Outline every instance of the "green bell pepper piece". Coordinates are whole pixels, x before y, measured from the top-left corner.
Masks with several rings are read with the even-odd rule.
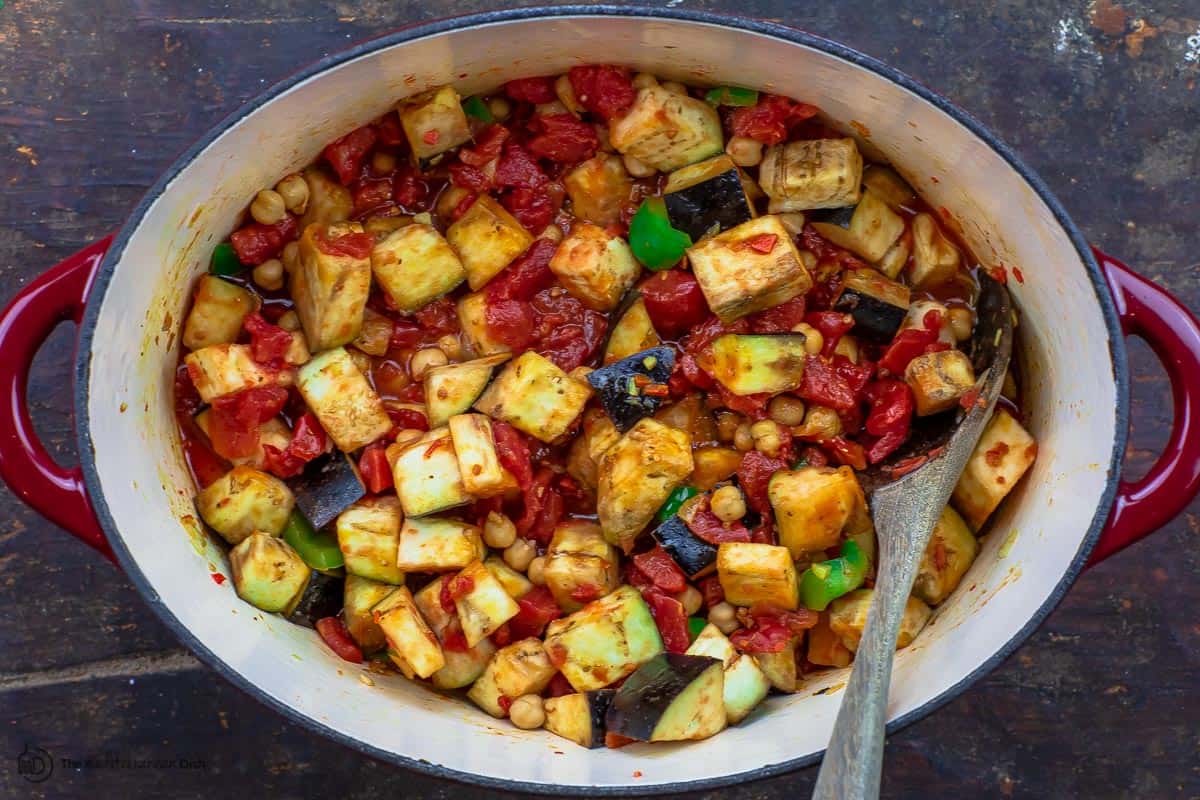
[[[648,270],[657,271],[667,269],[678,263],[692,243],[691,237],[685,232],[675,229],[670,223],[664,202],[660,196],[646,198],[630,222],[628,240],[633,254]]]
[[[471,96],[462,102],[462,106],[464,113],[468,116],[479,120],[486,123],[494,122],[494,117],[487,105],[480,96]]]
[[[661,523],[666,521],[677,514],[682,505],[691,498],[699,494],[699,490],[691,486],[682,486],[677,488],[669,495],[667,499],[657,512],[656,517],[657,521]]]
[[[234,275],[243,271],[246,267],[239,260],[233,247],[229,242],[221,242],[214,248],[211,258],[209,272],[214,275],[225,276]]]
[[[282,537],[301,557],[311,568],[323,571],[338,569],[344,565],[344,559],[335,537],[329,533],[316,531],[300,511],[293,509],[283,531]]]
[[[694,641],[709,623],[706,618],[693,616],[688,619],[688,630],[690,640]]]
[[[843,544],[841,554],[838,558],[813,564],[802,575],[800,581],[800,592],[802,601],[807,608],[816,611],[824,611],[831,601],[856,589],[863,584],[868,568],[869,560],[857,543],[848,540]]]
[[[759,94],[757,90],[731,86],[720,86],[709,90],[705,96],[706,103],[716,106],[720,105],[744,107],[757,105]]]

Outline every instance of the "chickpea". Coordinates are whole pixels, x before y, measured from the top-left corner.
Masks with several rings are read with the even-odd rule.
[[[743,422],[738,425],[733,438],[734,445],[737,450],[744,452],[754,449],[754,440],[751,431],[751,426],[748,422]]]
[[[722,442],[733,442],[737,429],[742,420],[739,414],[729,411],[716,411],[715,418],[718,440]]]
[[[566,114],[571,113],[565,104],[558,100],[535,105],[535,115],[540,116],[548,116]]]
[[[806,337],[804,345],[806,353],[810,355],[816,355],[820,353],[824,345],[824,338],[820,331],[808,323],[801,323],[793,327],[793,332],[797,332],[802,334]]]
[[[654,168],[629,155],[624,155],[622,158],[626,171],[634,178],[643,178],[652,176],[657,172]]]
[[[763,159],[763,143],[751,138],[740,136],[733,136],[726,145],[725,151],[736,165],[744,167],[757,166]]]
[[[802,425],[793,430],[794,435],[817,439],[827,439],[840,435],[843,431],[841,420],[836,411],[825,406],[813,405],[808,408]]]
[[[299,263],[299,245],[297,241],[290,241],[284,247],[281,253],[281,260],[285,271],[290,274],[294,272]]]
[[[432,368],[445,365],[449,362],[446,353],[439,347],[420,349],[411,356],[409,370],[414,380],[422,380],[427,372]]]
[[[689,584],[684,591],[676,595],[675,599],[683,605],[685,613],[689,616],[695,615],[703,605],[703,596],[695,587]]]
[[[671,93],[679,95],[688,96],[688,89],[681,83],[674,81],[668,81],[661,84],[661,88]]]
[[[544,724],[546,717],[542,698],[535,694],[529,694],[518,697],[509,708],[509,718],[515,727],[525,730],[530,730],[539,728]]]
[[[282,221],[285,217],[287,212],[284,198],[277,192],[270,189],[259,191],[250,207],[250,214],[255,221],[264,225],[273,225]]]
[[[839,354],[844,356],[854,363],[858,363],[859,359],[859,344],[857,339],[853,335],[846,334],[839,339],[834,349],[834,354]]]
[[[514,543],[516,539],[516,528],[512,521],[505,515],[498,512],[490,511],[485,521],[483,535],[484,542],[493,549],[504,550]]]
[[[717,489],[713,494],[710,501],[712,512],[723,522],[730,523],[741,519],[746,515],[747,509],[743,494],[738,487],[731,485],[726,485]]]
[[[511,104],[505,97],[493,97],[487,101],[488,110],[497,121],[501,121],[505,119],[510,115],[512,110]]]
[[[275,291],[283,288],[284,280],[284,269],[281,259],[270,259],[255,267],[252,272],[253,281],[262,288],[269,291]]]
[[[448,359],[456,361],[461,359],[463,354],[461,342],[456,334],[446,334],[438,338],[437,346],[441,349]]]
[[[973,315],[969,308],[959,306],[955,306],[948,310],[948,324],[956,340],[960,342],[969,339],[972,333],[974,325]]]
[[[397,165],[397,157],[392,153],[384,150],[380,150],[373,153],[371,164],[371,169],[374,174],[379,175],[386,175],[394,171]]]
[[[801,212],[786,212],[778,215],[781,223],[784,227],[792,236],[796,236],[800,234],[805,223],[805,215]],[[815,256],[812,256],[814,265],[815,267]]]
[[[802,424],[805,412],[805,403],[792,395],[779,395],[771,400],[768,406],[768,414],[772,420],[783,426],[792,426]]]
[[[525,572],[536,555],[536,548],[533,543],[523,538],[518,538],[503,551],[503,559],[510,567],[519,572]]]
[[[555,81],[555,91],[559,100],[571,114],[578,116],[584,110],[579,102],[568,74],[563,74]]]
[[[303,175],[299,173],[293,173],[280,180],[274,190],[283,198],[286,209],[295,214],[304,214],[307,209],[310,195],[309,185]]]
[[[292,310],[284,313],[278,320],[276,324],[280,327],[290,332],[295,332],[300,331],[302,326],[298,315],[296,311]]]
[[[723,601],[710,608],[708,616],[708,621],[717,627],[722,633],[727,634],[731,633],[739,627],[739,623],[736,616],[736,611],[732,605],[727,602]]]
[[[394,442],[398,445],[405,446],[414,442],[420,439],[424,436],[424,432],[418,429],[411,428],[409,429],[403,429],[397,433]]]
[[[632,82],[633,87],[638,90],[646,88],[650,88],[658,85],[658,79],[652,74],[644,72],[639,72],[633,77]]]
[[[769,419],[756,422],[750,427],[755,449],[770,457],[777,457],[784,443],[785,434],[790,438],[790,433],[783,431],[776,421]]]
[[[545,556],[536,556],[529,564],[527,571],[527,578],[535,585],[542,586],[546,583],[544,574],[545,560]]]

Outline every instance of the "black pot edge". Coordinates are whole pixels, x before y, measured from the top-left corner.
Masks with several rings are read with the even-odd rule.
[[[542,17],[589,16],[646,17],[728,27],[766,35],[822,51],[879,74],[939,108],[985,142],[1027,181],[1066,232],[1087,270],[1106,323],[1116,388],[1116,435],[1108,469],[1106,490],[1076,555],[1051,594],[1016,635],[977,668],[941,694],[887,725],[889,735],[942,707],[1004,661],[1040,626],[1077,578],[1102,531],[1115,497],[1129,423],[1129,376],[1123,335],[1108,285],[1085,238],[1039,176],[975,117],[895,68],[830,39],[775,23],[678,8],[605,5],[575,5],[551,7],[531,7],[465,15],[411,25],[329,56],[289,76],[229,115],[177,159],[142,199],[116,237],[96,277],[79,331],[74,376],[77,444],[85,482],[99,520],[122,568],[164,624],[210,667],[243,691],[303,727],[378,759],[435,777],[495,789],[561,796],[633,796],[714,789],[780,775],[818,762],[824,751],[735,774],[701,780],[642,786],[564,786],[499,779],[463,772],[377,748],[320,723],[267,694],[221,660],[190,632],[163,602],[136,563],[118,531],[102,492],[91,439],[87,395],[90,378],[92,338],[114,267],[142,217],[166,186],[220,135],[259,106],[302,81],[349,60],[394,45],[457,29]]]

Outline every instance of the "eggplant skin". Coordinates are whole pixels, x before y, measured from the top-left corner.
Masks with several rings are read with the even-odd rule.
[[[662,196],[672,226],[687,233],[695,242],[717,227],[717,232],[734,227],[753,218],[753,211],[746,197],[738,171],[734,168],[694,185]]]
[[[305,627],[313,628],[318,620],[327,617],[336,616],[344,607],[344,578],[314,571],[307,586],[296,607],[288,617],[290,621]]]
[[[606,728],[606,715],[617,690],[602,689],[550,698],[545,701],[546,719],[546,729],[583,747],[593,749],[605,746]]]
[[[640,375],[657,384],[666,384],[675,365],[675,353],[672,347],[660,346],[639,352],[591,372],[586,378],[599,395],[600,403],[620,433],[624,433],[634,426],[638,421],[655,413],[663,402],[663,398],[643,394],[639,389],[636,394],[630,392],[631,383]]]
[[[286,482],[296,498],[296,505],[316,530],[322,528],[334,520],[347,508],[365,495],[365,487],[347,457],[339,453],[331,453],[312,462],[301,475]]]
[[[716,562],[718,549],[713,545],[695,536],[679,516],[672,516],[651,532],[653,537],[682,569],[688,577],[692,578],[712,569]]]
[[[726,720],[723,697],[723,665],[720,659],[703,656],[663,653],[641,665],[617,691],[606,715],[606,731],[641,741],[669,741],[706,738],[724,728]]]
[[[908,309],[900,307],[855,290],[845,289],[834,305],[834,310],[849,312],[854,319],[853,333],[867,340],[878,343],[888,343],[895,335],[906,317]]]

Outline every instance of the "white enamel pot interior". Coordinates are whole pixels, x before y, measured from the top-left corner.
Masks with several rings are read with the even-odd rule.
[[[388,110],[399,98],[451,81],[466,95],[510,78],[561,72],[578,63],[618,63],[683,81],[729,83],[767,89],[817,104],[835,120],[850,121],[866,144],[898,166],[935,208],[944,207],[962,224],[964,238],[985,264],[1020,268],[1024,282],[1009,281],[1020,309],[1029,412],[1041,452],[1033,469],[996,518],[971,571],[914,644],[897,655],[889,714],[894,727],[947,701],[1013,650],[1054,605],[1079,570],[1111,504],[1116,461],[1124,438],[1123,353],[1111,304],[1084,243],[1043,186],[978,124],[892,69],[837,45],[787,28],[686,12],[584,7],[502,12],[416,26],[332,58],[293,77],[226,121],[179,160],[147,197],[123,230],[102,269],[82,328],[78,380],[81,448],[89,491],[121,563],[159,615],[206,663],[259,699],[311,728],[375,756],[426,772],[485,784],[553,793],[632,793],[722,785],[781,772],[816,760],[827,743],[846,671],[813,675],[798,694],[770,698],[750,719],[705,742],[589,751],[541,731],[521,732],[463,701],[445,698],[396,676],[361,682],[358,668],[339,660],[308,630],[252,608],[209,577],[210,568],[229,574],[224,552],[199,529],[192,503],[194,492],[173,422],[171,384],[178,353],[178,332],[194,279],[205,271],[211,247],[227,236],[255,192],[315,158],[327,142]]]

